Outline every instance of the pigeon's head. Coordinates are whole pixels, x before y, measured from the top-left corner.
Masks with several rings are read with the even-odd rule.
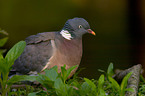
[[[76,38],[81,38],[83,34],[87,33],[91,33],[91,34],[95,35],[95,32],[90,29],[90,25],[89,24],[85,19],[81,18],[72,18],[74,19],[69,19],[65,24],[63,28],[60,33],[65,39],[70,40]]]

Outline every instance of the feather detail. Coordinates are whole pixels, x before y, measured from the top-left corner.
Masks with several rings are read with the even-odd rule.
[[[66,30],[62,30],[60,33],[65,39],[70,40],[73,38],[70,33]]]

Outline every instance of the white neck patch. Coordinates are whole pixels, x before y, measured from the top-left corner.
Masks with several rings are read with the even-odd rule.
[[[60,33],[65,39],[70,40],[73,38],[70,33],[66,30],[62,30]]]

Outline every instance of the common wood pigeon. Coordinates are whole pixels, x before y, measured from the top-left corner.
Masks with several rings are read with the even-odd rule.
[[[74,19],[69,19],[65,24],[62,30],[57,32],[50,32],[38,33],[37,35],[33,35],[26,38],[26,44],[27,44],[24,51],[21,55],[15,62],[13,66],[13,69],[22,74],[30,74],[36,72],[40,73],[43,72],[44,69],[48,69],[51,68],[56,65],[58,66],[58,72],[62,71],[61,70],[61,66],[64,66],[65,63],[67,69],[75,65],[79,65],[81,60],[82,54],[82,35],[86,33],[90,33],[94,35],[95,35],[95,32],[92,31],[88,23],[85,19],[81,18],[72,18]],[[71,73],[70,77],[74,74],[77,69],[77,68]]]

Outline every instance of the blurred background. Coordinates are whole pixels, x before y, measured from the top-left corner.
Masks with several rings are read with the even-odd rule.
[[[76,17],[81,17],[85,19],[90,23],[91,29],[95,31],[97,35],[93,36],[89,34],[84,35],[83,40],[83,49],[84,49],[82,61],[79,68],[87,68],[82,70],[79,76],[91,78],[98,78],[99,74],[98,69],[102,69],[106,71],[107,68],[110,62],[112,62],[115,68],[124,69],[132,66],[139,63],[145,66],[145,0],[0,0],[0,28],[6,30],[9,34],[9,39],[7,43],[4,48],[10,49],[14,44],[21,40],[23,40],[28,36],[42,32],[51,31],[56,31],[61,30],[64,24],[68,19]]]

